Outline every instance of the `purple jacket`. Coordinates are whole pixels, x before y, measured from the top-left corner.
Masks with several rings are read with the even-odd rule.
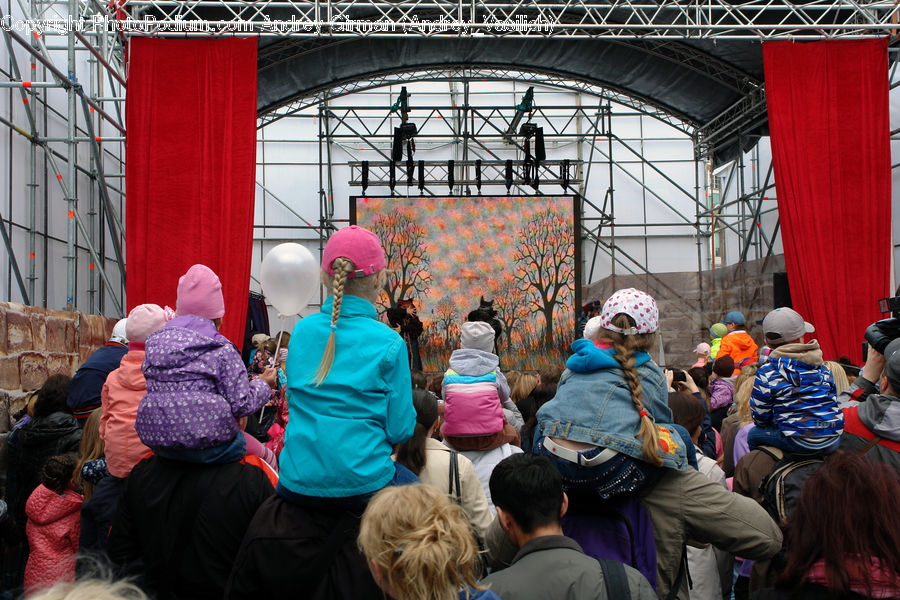
[[[134,426],[142,442],[152,449],[205,449],[231,442],[239,432],[237,419],[259,410],[270,399],[271,389],[265,381],[257,379],[249,383],[241,356],[230,342],[218,332],[210,320],[187,314],[172,320],[147,338],[142,368],[146,381],[147,393],[140,402]]]
[[[712,381],[708,387],[708,392],[710,396],[710,407],[712,411],[732,404],[733,400],[734,389],[733,382],[729,379],[718,378]]]

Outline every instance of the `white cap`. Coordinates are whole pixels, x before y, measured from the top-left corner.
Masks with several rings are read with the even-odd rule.
[[[110,341],[122,344],[127,346],[128,342],[126,331],[127,318],[121,318],[116,324],[109,339]]]

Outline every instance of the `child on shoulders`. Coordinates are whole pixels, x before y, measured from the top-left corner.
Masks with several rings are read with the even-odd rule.
[[[842,413],[837,404],[835,387],[831,373],[824,364],[821,350],[817,341],[804,342],[804,335],[816,330],[791,308],[779,308],[770,312],[762,322],[766,342],[772,349],[768,362],[757,371],[751,397],[751,415],[756,426],[749,431],[748,442],[750,449],[765,445],[773,446],[789,453],[804,455],[823,454],[835,451],[839,447],[844,424]]]

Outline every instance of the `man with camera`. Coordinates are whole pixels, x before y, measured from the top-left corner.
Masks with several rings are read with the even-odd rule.
[[[871,459],[888,464],[900,474],[900,350],[900,337],[888,343],[882,355],[873,347],[869,347],[867,360],[860,375],[851,387],[838,398],[843,409],[845,424],[841,446],[842,450],[862,453]]]

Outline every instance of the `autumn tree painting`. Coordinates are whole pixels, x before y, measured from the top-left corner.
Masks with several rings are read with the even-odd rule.
[[[559,196],[528,197],[524,196],[468,197],[357,197],[355,222],[377,234],[387,255],[390,278],[382,291],[378,309],[383,314],[404,298],[414,297],[424,329],[420,338],[423,370],[432,373],[445,371],[451,352],[459,347],[460,326],[470,312],[478,307],[480,297],[491,300],[504,329],[499,347],[502,369],[536,370],[544,366],[565,363],[569,343],[575,334],[574,314],[576,257],[574,203],[571,197]]]
[[[379,303],[385,308],[394,308],[401,299],[412,298],[421,298],[427,295],[433,280],[429,267],[430,258],[426,242],[427,228],[415,221],[404,211],[393,211],[374,216],[368,226],[380,239],[388,261],[387,268],[388,274]]]
[[[559,303],[574,295],[574,234],[570,223],[562,216],[550,210],[541,210],[518,232],[513,258],[516,263],[516,279],[527,290],[531,312],[543,314],[544,321],[544,344],[548,349],[554,346],[553,317]]]

